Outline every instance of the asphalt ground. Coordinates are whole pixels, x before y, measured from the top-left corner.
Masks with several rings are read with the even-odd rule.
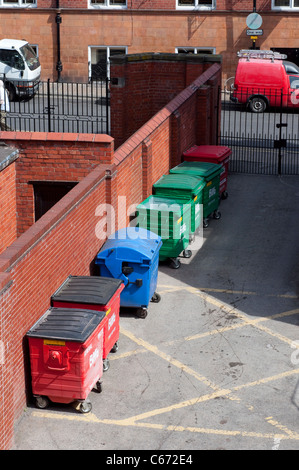
[[[15,440],[13,450],[102,450],[115,457],[118,451],[130,451],[127,455],[139,456],[138,451],[147,450],[153,455],[162,452],[175,453],[181,450],[188,458],[197,450],[299,450],[299,444],[299,256],[299,177],[257,176],[230,174],[228,184],[228,199],[222,201],[219,208],[222,215],[220,220],[211,219],[208,228],[204,229],[202,248],[197,241],[190,247],[194,255],[189,259],[181,258],[181,267],[175,270],[165,265],[159,267],[157,292],[161,295],[161,302],[150,304],[145,320],[121,311],[119,350],[110,356],[110,369],[103,374],[103,392],[90,392],[92,409],[88,414],[81,414],[74,405],[53,404],[45,410],[37,409],[33,403],[29,403],[15,429]]]

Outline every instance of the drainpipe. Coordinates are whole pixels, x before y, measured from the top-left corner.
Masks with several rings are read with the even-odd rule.
[[[56,66],[57,74],[57,81],[59,82],[61,78],[62,65],[60,53],[60,24],[62,23],[61,12],[59,2],[59,0],[56,0],[56,7],[57,9],[56,16],[55,20],[57,25],[57,62]]]

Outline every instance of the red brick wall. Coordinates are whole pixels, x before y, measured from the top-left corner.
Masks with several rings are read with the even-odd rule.
[[[127,9],[146,10],[176,10],[176,0],[127,0]],[[216,5],[216,10],[220,11],[224,10],[229,11],[252,11],[253,7],[253,0],[217,0]],[[87,0],[60,0],[60,8],[87,8],[88,2]],[[37,0],[37,4],[39,8],[56,8],[56,0]],[[258,11],[263,10],[271,10],[271,0],[257,0],[256,4]]]
[[[6,247],[10,245],[17,237],[17,228],[16,205],[16,163],[15,161],[0,172],[0,225],[0,253],[2,253]]]
[[[34,222],[34,205],[33,182],[41,181],[60,182],[58,181],[77,182],[81,180],[93,169],[100,163],[110,163],[113,152],[113,139],[108,136],[100,136],[85,134],[30,133],[19,133],[18,141],[5,139],[11,145],[16,146],[19,150],[19,157],[16,163],[16,183],[17,191],[16,206],[18,215],[17,222],[17,234],[19,235],[29,228]],[[95,140],[98,141],[97,145],[93,145]]]
[[[189,85],[205,70],[210,79],[214,74],[209,72],[211,65],[215,67],[214,63],[200,57],[192,57],[180,54],[149,54],[137,54],[129,56],[129,60],[124,56],[120,58],[112,58],[110,67],[112,80],[111,85],[112,94],[110,104],[113,117],[111,121],[111,132],[115,139],[115,149],[138,129],[152,116]],[[216,74],[218,78],[212,88],[217,91],[221,81],[221,73]],[[215,62],[220,62],[220,58],[214,57]]]
[[[117,217],[115,229],[127,225],[130,213],[125,214],[130,204],[138,204],[152,192],[152,184],[172,166],[179,162],[183,150],[192,145],[196,144],[201,137],[198,133],[202,117],[208,115],[213,119],[210,108],[202,108],[208,105],[209,101],[200,99],[202,86],[213,77],[221,74],[220,64],[215,64],[185,90],[184,90],[138,130],[113,153],[113,162],[99,165],[80,181],[73,189],[0,255],[0,395],[4,398],[0,402],[0,448],[7,449],[11,447],[13,439],[13,427],[30,395],[30,372],[26,333],[30,328],[42,315],[50,305],[50,297],[68,275],[88,275],[93,273],[94,259],[104,240],[99,239],[96,233],[97,226],[105,215],[98,209],[102,204],[109,203],[113,204]],[[30,147],[24,144],[24,134],[14,133],[15,143],[19,141],[19,147],[22,152],[25,146],[28,156]],[[11,133],[2,132],[0,137],[11,144],[12,139]],[[118,197],[122,198],[125,209],[117,210]],[[90,145],[97,148],[96,139],[104,136],[96,136]],[[36,142],[32,146],[36,154]],[[70,147],[76,144],[69,142]],[[212,91],[208,85],[207,90]]]

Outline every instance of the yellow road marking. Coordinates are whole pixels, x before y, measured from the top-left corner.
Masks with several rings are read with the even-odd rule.
[[[272,381],[278,380],[294,374],[299,374],[299,369],[284,372],[271,377],[264,378],[227,389],[222,389],[208,379],[169,355],[161,351],[155,346],[142,339],[137,337],[127,330],[120,328],[120,332],[143,348],[137,349],[117,356],[121,359],[130,355],[148,351],[153,353],[183,371],[191,375],[204,384],[210,387],[215,392],[164,407],[152,410],[127,418],[118,420],[110,419],[99,419],[92,413],[82,416],[68,415],[46,412],[33,412],[34,416],[58,419],[64,419],[105,424],[122,426],[143,427],[151,429],[156,429],[180,432],[187,432],[232,436],[252,437],[278,439],[299,440],[299,435],[278,422],[272,417],[264,418],[267,422],[283,432],[283,434],[273,433],[264,433],[234,430],[224,430],[196,427],[188,427],[147,423],[139,421],[144,419],[205,402],[221,396],[227,396],[227,398],[240,401],[237,397],[228,396],[235,392],[243,389],[268,383]],[[202,337],[227,331],[249,325],[260,329],[266,333],[279,339],[291,345],[292,341],[284,336],[279,334],[260,324],[271,319],[279,318],[292,315],[299,313],[299,309],[292,310],[267,317],[252,319],[248,318],[244,313],[228,304],[221,302],[202,291],[188,286],[182,288],[201,297],[206,301],[227,313],[233,314],[242,321],[241,323],[195,335],[183,339],[188,341]],[[174,286],[166,286],[169,292],[178,288]],[[249,296],[258,294],[246,292]],[[254,409],[252,406],[247,409]]]
[[[56,419],[60,420],[79,421],[89,423],[123,426],[128,426],[140,428],[145,428],[165,431],[186,432],[206,434],[212,435],[235,436],[270,439],[299,440],[299,436],[295,433],[289,434],[267,433],[233,430],[227,430],[207,428],[197,427],[168,425],[148,423],[132,422],[129,423],[125,420],[98,419],[94,414],[90,413],[84,416],[63,414],[38,411],[34,411],[32,415],[39,418]]]
[[[219,390],[219,388],[209,380],[203,376],[199,374],[192,369],[187,366],[183,363],[173,358],[169,355],[159,350],[156,346],[152,345],[146,341],[141,338],[137,338],[134,334],[120,327],[120,332],[139,345],[150,351],[165,360],[169,363],[194,377],[201,382],[208,386],[214,390]]]
[[[199,288],[195,288],[199,291],[206,292],[210,292],[230,294],[259,296],[270,297],[286,298],[291,299],[298,299],[298,296],[294,294],[268,294],[260,293],[252,291],[234,290],[230,289],[221,289],[201,287],[197,287]],[[163,285],[158,285],[159,291],[161,294],[160,289],[166,289],[163,292],[169,291],[170,292],[186,288],[186,286],[182,285],[175,286]]]

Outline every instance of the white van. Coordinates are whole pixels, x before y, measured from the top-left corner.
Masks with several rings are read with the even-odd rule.
[[[41,68],[39,60],[31,46],[25,40],[7,39],[2,39],[0,42],[0,78],[4,79],[6,89],[7,89],[10,101],[12,101],[18,96],[25,96],[29,97],[34,95],[39,87],[40,81]]]

